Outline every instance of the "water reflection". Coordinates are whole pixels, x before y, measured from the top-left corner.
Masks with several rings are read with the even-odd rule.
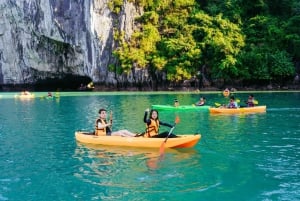
[[[200,153],[194,149],[166,149],[165,157],[161,158],[159,154],[159,150],[153,149],[148,149],[124,147],[104,146],[77,143],[73,157],[80,161],[82,165],[75,173],[76,178],[88,183],[112,190],[112,188],[117,188],[121,191],[127,190],[132,191],[145,192],[155,194],[159,192],[166,192],[175,191],[179,192],[196,191],[208,189],[212,186],[216,185],[217,181],[208,182],[202,177],[207,177],[206,173],[201,172]],[[173,184],[171,187],[165,183]],[[190,172],[191,168],[195,170]],[[196,175],[195,171],[199,171]]]
[[[179,162],[185,159],[189,158],[194,154],[196,154],[196,150],[192,149],[171,149],[165,148],[165,156],[161,156],[158,149],[146,148],[125,147],[109,146],[99,145],[85,144],[77,143],[77,146],[75,150],[75,157],[82,161],[85,158],[94,159],[98,161],[98,165],[117,165],[121,163],[128,163],[132,161],[132,160],[138,162],[140,167],[145,169],[152,170],[158,170],[159,166],[165,159],[165,157],[170,157],[168,156],[172,154],[174,162]],[[141,164],[144,162],[144,165]]]

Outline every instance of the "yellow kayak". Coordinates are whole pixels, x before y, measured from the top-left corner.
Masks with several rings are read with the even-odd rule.
[[[213,114],[219,113],[230,114],[247,113],[259,113],[266,112],[266,106],[253,106],[255,107],[250,107],[234,108],[223,108],[225,107],[213,108],[214,107],[209,108],[210,113],[215,113]]]
[[[159,148],[165,139],[166,138],[155,138],[133,137],[111,136],[97,136],[87,132],[77,131],[76,130],[75,135],[76,140],[82,143],[90,144],[94,144],[114,146],[140,147],[149,148]],[[175,138],[168,138],[168,139],[165,145],[166,148],[189,148],[195,146],[199,140],[200,140],[201,136],[200,134],[197,134],[193,135],[176,135],[179,137]]]
[[[25,100],[30,99],[34,99],[35,97],[35,95],[30,93],[31,94],[23,94],[15,95],[15,98]]]

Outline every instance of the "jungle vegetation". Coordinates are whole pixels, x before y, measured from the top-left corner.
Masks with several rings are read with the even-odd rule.
[[[276,84],[282,86],[293,80],[296,74],[300,72],[299,66],[300,54],[300,0],[294,0],[132,0],[130,1],[143,8],[144,14],[136,19],[136,29],[131,38],[125,38],[123,33],[115,32],[115,39],[119,47],[113,52],[118,61],[113,68],[118,74],[131,72],[133,67],[140,69],[146,69],[149,74],[149,79],[159,83],[166,80],[172,83],[181,83],[185,80],[198,79],[202,85],[217,85],[222,86],[228,84],[244,86]],[[121,7],[120,0],[113,0],[115,11],[120,12]]]

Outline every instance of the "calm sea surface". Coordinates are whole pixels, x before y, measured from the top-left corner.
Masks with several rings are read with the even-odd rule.
[[[119,200],[142,201],[147,200],[202,201],[232,201],[239,200],[248,201],[300,200],[300,92],[254,93],[260,105],[267,105],[267,112],[259,114],[221,115],[210,115],[208,111],[170,112],[160,112],[160,120],[172,123],[177,114],[181,120],[174,130],[175,134],[187,134],[202,133],[202,139],[193,149],[167,150],[164,158],[159,160],[157,149],[140,149],[84,145],[76,142],[74,135],[75,130],[92,130],[99,109],[103,107],[114,112],[114,130],[123,129],[140,132],[145,128],[143,121],[144,110],[154,104],[172,104],[175,97],[184,105],[195,103],[201,95],[205,96],[209,105],[216,103],[227,103],[228,99],[224,98],[220,93],[168,93],[100,93],[96,92],[76,93],[60,93],[60,98],[51,100],[39,98],[47,93],[39,92],[34,100],[23,101],[14,98],[15,93],[0,93],[0,200],[22,201],[85,200]],[[234,95],[242,101],[248,98],[248,93],[238,93]],[[169,129],[162,127],[161,131]]]

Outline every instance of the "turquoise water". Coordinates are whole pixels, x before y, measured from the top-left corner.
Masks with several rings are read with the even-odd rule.
[[[260,105],[267,104],[267,112],[259,114],[225,115],[211,115],[206,111],[172,112],[160,112],[160,119],[166,122],[173,122],[176,115],[180,117],[180,122],[173,131],[178,134],[186,134],[202,133],[202,139],[193,149],[166,150],[165,158],[159,159],[157,149],[139,149],[84,145],[75,142],[74,135],[75,130],[92,130],[98,109],[103,107],[113,111],[114,124],[113,129],[127,129],[135,132],[144,131],[143,116],[144,110],[152,104],[171,104],[174,98],[179,99],[181,104],[191,104],[197,101],[201,94],[183,93],[121,93],[61,93],[59,99],[48,100],[37,97],[47,94],[37,93],[34,100],[23,100],[14,99],[14,93],[0,93],[0,200],[110,200],[124,200],[137,201],[146,200],[203,201],[220,200],[224,201],[241,200],[300,200],[300,122],[300,92],[264,93],[254,93]],[[208,104],[223,103],[229,101],[219,93],[205,93]],[[240,93],[235,96],[244,101],[248,94]]]

